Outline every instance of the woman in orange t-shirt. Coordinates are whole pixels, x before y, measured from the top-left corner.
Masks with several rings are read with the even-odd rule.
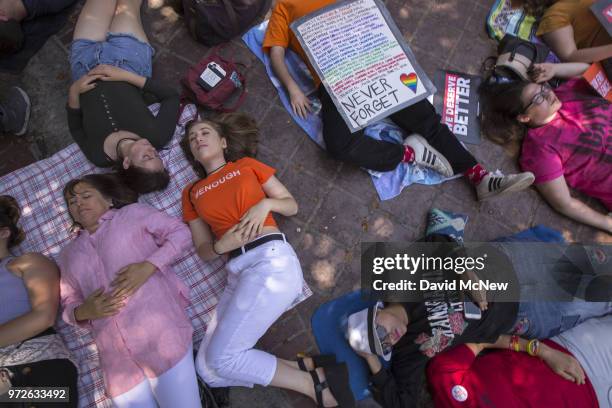
[[[279,229],[271,213],[291,216],[297,213],[297,203],[287,189],[274,175],[274,169],[248,156],[254,156],[258,131],[255,120],[243,114],[224,114],[217,119],[196,121],[187,125],[184,139],[181,144],[186,156],[201,179],[185,188],[182,195],[183,217],[190,227],[197,253],[205,261],[227,254],[228,280],[196,358],[196,370],[205,382],[213,387],[271,385],[293,390],[309,396],[321,406],[353,406],[354,402],[348,383],[346,364],[339,365],[327,358],[302,359],[299,363],[280,359],[270,354],[253,348],[268,329],[297,299],[302,290],[303,278],[300,263],[293,249]],[[318,383],[326,380],[331,389]],[[314,371],[315,365],[324,366]]]

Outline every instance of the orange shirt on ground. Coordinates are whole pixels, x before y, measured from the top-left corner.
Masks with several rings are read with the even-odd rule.
[[[570,25],[572,26],[574,33],[574,37],[577,49],[589,48],[602,45],[611,44],[612,40],[605,29],[590,9],[590,6],[597,0],[558,0],[546,10],[538,26],[537,35],[540,36]]]
[[[321,82],[299,42],[290,27],[291,23],[296,20],[319,9],[336,2],[336,0],[278,0],[272,11],[263,44],[263,49],[267,52],[272,46],[280,46],[285,48],[289,48],[298,54],[307,65],[313,77],[316,86],[319,86]]]
[[[262,185],[268,181],[275,173],[274,169],[252,158],[243,158],[234,162],[230,162],[218,172],[206,178],[189,185],[183,191],[182,198],[183,220],[188,222],[201,217],[209,226],[217,239],[221,238],[226,231],[238,223],[243,215],[252,207],[266,197]],[[263,225],[277,227],[277,225],[270,212]]]

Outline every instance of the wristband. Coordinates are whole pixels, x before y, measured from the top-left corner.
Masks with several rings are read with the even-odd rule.
[[[512,335],[510,341],[509,346],[509,350],[519,352],[520,350],[520,346],[519,339],[517,335]]]
[[[533,339],[529,341],[527,345],[527,351],[530,356],[536,356],[538,355],[539,347],[540,342],[536,339]]]

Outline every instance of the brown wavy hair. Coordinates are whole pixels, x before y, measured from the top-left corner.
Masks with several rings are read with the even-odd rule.
[[[227,147],[224,151],[224,156],[227,161],[235,161],[244,157],[255,157],[257,152],[257,146],[259,134],[259,129],[255,119],[248,115],[243,113],[226,113],[210,119],[194,120],[188,123],[185,127],[185,133],[180,143],[185,156],[198,176],[202,178],[208,177],[203,166],[196,160],[191,151],[189,144],[189,131],[195,124],[205,123],[209,124],[219,135],[227,140]]]
[[[481,119],[482,127],[482,131],[486,137],[492,141],[505,147],[514,155],[517,156],[520,149],[520,145],[527,131],[527,126],[517,120],[517,116],[523,113],[524,109],[522,99],[522,93],[526,86],[531,83],[528,81],[513,81],[513,82],[498,84],[491,84],[483,83],[479,90],[481,98],[482,115]]]
[[[8,243],[8,249],[19,244],[25,239],[25,233],[17,224],[21,215],[21,210],[16,200],[12,196],[2,195],[0,198],[0,227],[5,227],[9,229],[10,233]]]

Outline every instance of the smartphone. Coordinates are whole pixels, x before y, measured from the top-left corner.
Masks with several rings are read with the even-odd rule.
[[[474,303],[470,301],[466,301],[465,303],[464,301],[464,315],[466,319],[475,320],[480,320],[482,317],[482,312],[480,308]]]

